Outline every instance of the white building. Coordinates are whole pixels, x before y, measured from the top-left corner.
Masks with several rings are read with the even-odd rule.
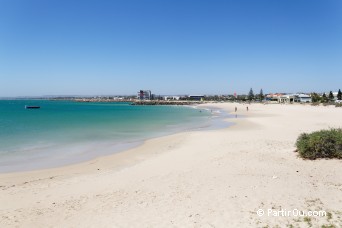
[[[334,100],[336,103],[337,99],[338,92],[333,92]]]
[[[181,98],[178,96],[164,96],[164,100],[178,100]]]
[[[308,103],[312,102],[311,97],[309,95],[305,94],[275,94],[277,95],[273,95],[272,99],[277,101],[279,103],[291,103],[295,102],[302,103]]]
[[[311,103],[312,101],[311,96],[310,96],[306,94],[295,94],[294,97],[294,102],[307,103]]]
[[[294,100],[294,95],[290,94],[286,94],[284,95],[278,96],[278,102],[281,103],[292,103]]]

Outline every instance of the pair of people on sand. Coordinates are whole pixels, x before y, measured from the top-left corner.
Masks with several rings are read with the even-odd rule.
[[[249,109],[247,105],[246,109],[248,112]],[[237,107],[235,107],[235,112],[237,112]]]

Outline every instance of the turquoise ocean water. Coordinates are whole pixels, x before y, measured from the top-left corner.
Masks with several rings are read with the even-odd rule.
[[[177,106],[133,106],[128,103],[82,103],[67,101],[29,100],[0,100],[0,172],[6,172],[39,169],[64,165],[87,160],[99,156],[113,153],[138,144],[145,139],[189,129],[201,128],[209,125],[211,115],[209,111],[195,109],[191,107]],[[25,105],[37,105],[42,109],[24,109]]]

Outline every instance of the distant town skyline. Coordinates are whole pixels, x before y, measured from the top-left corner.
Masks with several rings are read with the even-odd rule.
[[[14,0],[0,2],[0,97],[60,95],[134,95],[140,89],[150,90],[155,94],[173,95],[182,94],[247,94],[251,87],[257,94],[262,87],[264,93],[277,92],[335,92],[342,88],[342,1],[336,0],[323,1],[319,0],[304,1],[292,0],[280,1],[264,0],[256,1],[252,0],[230,1],[217,0],[209,1],[181,0],[169,1],[146,0],[110,1],[72,1]]]

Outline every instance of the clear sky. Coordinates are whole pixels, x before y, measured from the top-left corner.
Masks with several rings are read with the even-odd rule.
[[[0,0],[0,96],[53,95],[135,94],[138,89],[148,89],[157,94],[218,94],[247,93],[251,87],[257,92],[262,88],[266,92],[295,92],[326,91],[342,89],[342,0],[150,0],[78,0]]]

